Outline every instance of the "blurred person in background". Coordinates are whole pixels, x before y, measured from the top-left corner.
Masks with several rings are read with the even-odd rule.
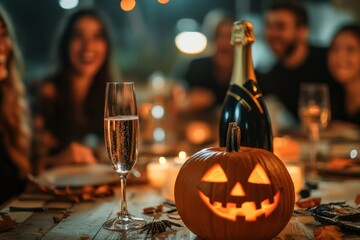
[[[93,151],[89,146],[95,147],[103,138],[103,116],[106,81],[117,81],[117,75],[115,71],[111,54],[113,50],[107,23],[99,12],[92,9],[81,9],[69,17],[59,38],[59,45],[57,49],[57,64],[54,74],[44,79],[42,86],[40,87],[35,107],[35,126],[40,134],[37,138],[37,152],[39,160],[38,170],[63,164],[76,163],[93,163],[97,161]]]
[[[270,71],[263,74],[258,74],[259,85],[263,94],[269,96],[273,96],[291,113],[288,121],[298,122],[298,104],[299,92],[301,83],[312,83],[316,82],[327,83],[329,80],[329,74],[327,70],[326,59],[327,49],[311,46],[308,42],[309,26],[307,13],[303,6],[298,2],[290,1],[275,1],[265,10],[265,36],[268,43],[277,58],[277,61]]]
[[[213,40],[214,48],[213,53],[211,56],[195,59],[191,61],[182,77],[184,78],[188,85],[188,90],[186,102],[182,107],[185,112],[194,112],[211,110],[215,107],[222,105],[228,88],[233,66],[233,47],[230,42],[231,40],[232,27],[234,20],[231,16],[223,12],[217,10],[209,13],[205,18],[204,25],[206,25],[207,19],[213,20],[208,30],[209,38]]]
[[[21,78],[21,70],[22,66],[20,53],[16,42],[14,32],[10,22],[4,10],[0,6],[0,112],[0,201],[0,205],[13,196],[19,194],[24,189],[26,176],[31,170],[31,166],[29,158],[30,152],[31,133],[29,123],[29,110],[25,98],[25,90]]]
[[[329,70],[332,76],[337,82],[341,84],[339,90],[342,90],[342,95],[337,95],[334,99],[334,109],[332,114],[334,119],[350,122],[360,126],[360,24],[350,24],[342,27],[335,35],[330,46],[328,56],[328,64]]]

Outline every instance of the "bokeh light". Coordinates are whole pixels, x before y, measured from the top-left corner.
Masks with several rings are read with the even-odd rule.
[[[169,1],[170,0],[156,0],[161,4],[167,4]]]
[[[153,133],[153,137],[155,141],[160,142],[164,141],[165,139],[165,133],[164,129],[160,128],[155,128],[155,129]]]
[[[164,74],[159,71],[155,71],[155,72],[151,74],[149,78],[151,85],[154,90],[161,90],[165,87],[166,83],[166,82]]]
[[[175,39],[175,43],[178,49],[182,52],[186,54],[198,54],[202,52],[206,49],[207,43],[207,39],[205,35],[199,32],[183,32],[179,34],[178,34]]]
[[[136,1],[134,0],[121,0],[120,5],[121,9],[125,11],[129,11],[133,10],[136,5]]]
[[[159,158],[159,161],[160,165],[165,165],[167,162],[166,158],[162,156],[162,157]]]
[[[164,115],[164,108],[160,105],[154,105],[151,111],[152,116],[156,119],[161,119]]]
[[[180,151],[178,155],[181,160],[182,158],[182,160],[186,159],[187,155],[185,151]]]
[[[61,8],[66,9],[72,9],[78,6],[79,2],[79,0],[59,0],[59,4]]]
[[[356,149],[354,149],[350,151],[350,157],[351,159],[355,159],[357,157],[358,153]]]

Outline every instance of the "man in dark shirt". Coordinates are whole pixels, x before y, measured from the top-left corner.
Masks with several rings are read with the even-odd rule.
[[[232,17],[222,12],[222,16],[219,18],[214,30],[213,36],[214,46],[214,52],[212,56],[195,59],[191,61],[182,77],[186,80],[189,88],[187,99],[187,103],[185,107],[186,111],[195,112],[212,110],[215,107],[222,105],[228,88],[233,66],[233,47],[230,43],[233,21]]]
[[[184,76],[188,83],[190,88],[200,88],[205,89],[209,91],[214,94],[214,104],[218,105],[222,104],[225,98],[226,92],[228,90],[231,71],[230,67],[228,73],[223,81],[217,78],[217,74],[216,71],[217,67],[212,57],[205,57],[203,58],[195,59],[190,63],[185,76]]]
[[[265,14],[266,24],[265,35],[270,47],[278,58],[278,61],[268,73],[258,75],[259,84],[264,95],[275,95],[284,105],[297,120],[298,118],[298,104],[299,92],[301,83],[328,82],[329,78],[326,63],[326,49],[310,46],[307,41],[309,29],[308,24],[307,14],[303,6],[293,2],[274,3],[267,9]]]

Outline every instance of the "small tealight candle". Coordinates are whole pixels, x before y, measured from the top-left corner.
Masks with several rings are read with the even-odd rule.
[[[178,157],[175,157],[174,160],[175,163],[180,164],[182,165],[187,159],[187,155],[185,151],[181,151],[178,153]]]
[[[167,163],[167,161],[165,157],[160,157],[158,162],[151,162],[147,165],[146,170],[147,178],[151,186],[153,186],[155,188],[162,188],[167,178],[167,172],[169,167]]]
[[[304,186],[305,182],[304,177],[302,166],[294,164],[286,164],[286,167],[289,173],[294,184],[295,195],[297,195]]]
[[[175,157],[173,163],[169,166],[167,181],[166,181],[163,193],[164,197],[169,200],[173,202],[175,201],[174,198],[174,189],[177,176],[182,166],[187,159],[187,155],[185,151],[180,151],[178,155],[178,157]]]

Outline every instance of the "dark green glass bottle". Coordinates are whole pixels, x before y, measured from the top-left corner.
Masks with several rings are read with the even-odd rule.
[[[220,122],[220,146],[226,146],[226,135],[229,122],[236,122],[241,130],[241,142],[244,146],[260,148],[273,152],[273,141],[270,121],[266,106],[263,101],[261,92],[257,82],[253,66],[251,44],[255,42],[255,38],[252,24],[248,21],[239,21],[234,23],[233,28],[231,41],[234,46],[234,62],[232,75],[229,88],[223,105]]]

